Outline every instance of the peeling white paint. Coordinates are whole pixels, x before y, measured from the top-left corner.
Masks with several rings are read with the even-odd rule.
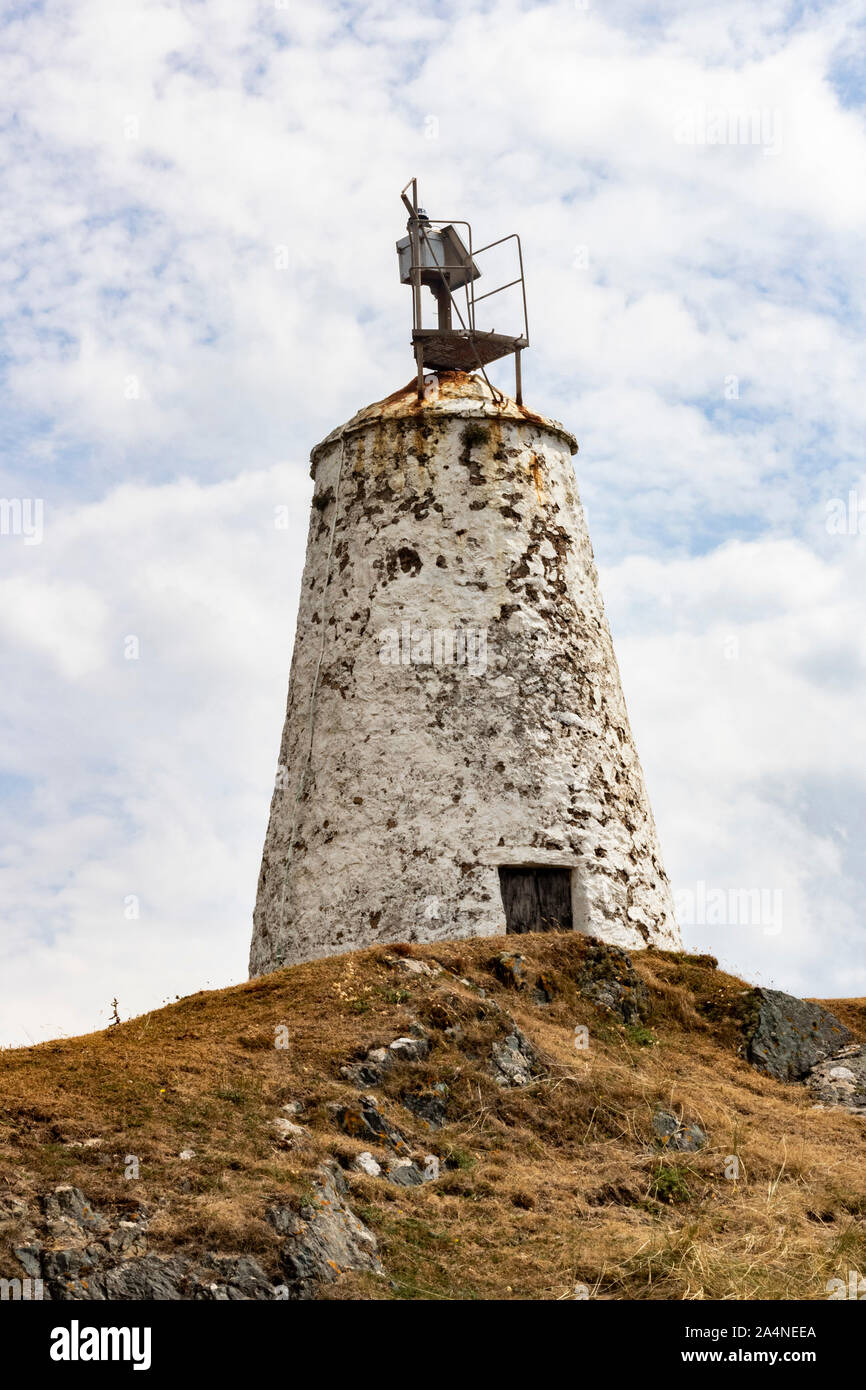
[[[312,452],[315,489],[280,763],[287,771],[274,793],[259,885],[250,964],[252,973],[381,942],[493,935],[506,931],[498,874],[499,865],[552,865],[572,868],[575,926],[624,947],[681,946],[672,900],[628,719],[570,456],[577,446],[563,427],[493,398],[480,378],[442,373],[437,394],[419,404],[410,388],[366,409]],[[485,633],[485,662],[446,661],[429,636]],[[382,632],[406,633],[399,660],[381,660]]]

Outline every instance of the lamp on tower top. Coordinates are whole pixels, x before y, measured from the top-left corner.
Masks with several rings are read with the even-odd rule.
[[[522,255],[519,236],[513,233],[474,251],[470,223],[459,220],[431,219],[418,202],[417,179],[412,179],[400,195],[409,213],[407,236],[396,242],[401,282],[413,287],[413,317],[412,340],[418,376],[418,396],[424,397],[424,371],[480,371],[496,396],[484,370],[486,365],[511,353],[515,354],[516,402],[522,405],[521,352],[529,343]],[[503,334],[477,328],[476,304],[515,285],[520,287],[524,322],[519,334]],[[481,274],[475,258],[512,240],[516,243],[518,275],[479,297],[474,286]],[[430,288],[437,302],[437,327],[423,326],[422,287]]]

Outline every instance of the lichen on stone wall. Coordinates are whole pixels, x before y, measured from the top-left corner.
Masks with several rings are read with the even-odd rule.
[[[626,947],[679,944],[678,931],[624,699],[570,457],[577,445],[562,427],[493,397],[478,380],[455,373],[441,377],[438,395],[419,403],[409,390],[367,409],[313,451],[314,496],[280,764],[286,770],[274,793],[259,885],[251,959],[252,973],[376,942],[501,934],[506,925],[498,878],[499,865],[561,866],[572,871],[575,927]]]

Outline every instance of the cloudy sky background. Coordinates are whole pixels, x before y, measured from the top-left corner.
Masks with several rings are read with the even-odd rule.
[[[470,217],[479,242],[519,229],[524,242],[533,345],[523,364],[527,403],[573,428],[582,444],[577,466],[634,727],[673,884],[698,918],[702,893],[763,889],[771,920],[683,922],[687,942],[752,980],[814,995],[866,995],[864,671],[866,496],[862,246],[866,197],[863,5],[606,1],[386,4],[212,0],[7,4],[0,53],[3,186],[0,234],[1,498],[44,500],[44,539],[0,534],[0,886],[3,922],[0,1042],[16,1044],[105,1025],[115,996],[123,1018],[193,990],[244,979],[256,883],[280,736],[310,493],[308,449],[334,426],[410,378],[409,296],[397,281],[394,241],[404,230],[398,189],[415,173],[432,215]],[[754,112],[756,141],[743,139],[736,112]]]

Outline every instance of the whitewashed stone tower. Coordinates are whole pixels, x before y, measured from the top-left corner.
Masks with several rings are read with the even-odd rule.
[[[311,454],[314,493],[279,769],[261,866],[250,961],[251,974],[375,943],[491,935],[557,928],[589,933],[625,947],[681,945],[628,717],[571,460],[578,444],[562,426],[530,412],[522,404],[520,361],[529,342],[521,244],[515,233],[476,250],[468,223],[435,222],[419,207],[415,180],[402,191],[409,235],[397,243],[401,280],[412,287],[416,380],[331,433]],[[480,330],[475,304],[519,286],[524,324],[518,336]],[[480,257],[508,246],[517,258],[503,285],[475,299]],[[484,364],[514,354],[515,400],[490,387]],[[437,302],[437,326],[423,326],[423,287]]]
[[[629,720],[571,460],[578,446],[564,428],[494,394],[481,376],[441,372],[420,401],[414,384],[361,412],[312,451],[314,494],[277,787],[273,798],[257,897],[250,966],[254,973],[379,942],[484,936],[559,925],[627,947],[681,945]]]

